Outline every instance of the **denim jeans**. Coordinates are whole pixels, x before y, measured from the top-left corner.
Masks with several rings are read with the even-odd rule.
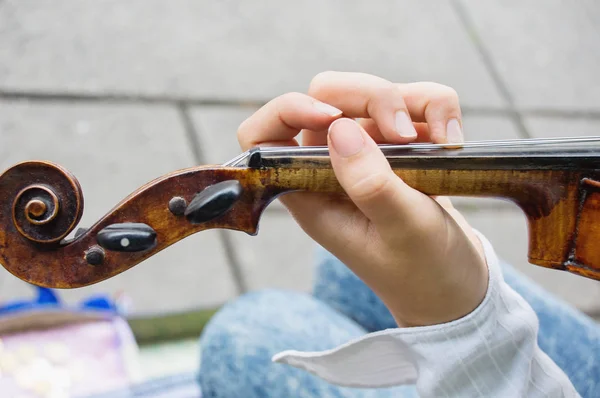
[[[379,397],[417,397],[414,386],[374,389],[359,389],[334,386],[304,371],[292,367],[271,362],[271,357],[278,352],[289,349],[315,351],[330,349],[370,332],[397,327],[392,316],[377,296],[341,262],[327,252],[321,251],[317,264],[314,287],[312,295],[289,291],[267,290],[245,294],[224,306],[207,325],[200,339],[201,351],[200,383],[204,397],[243,397],[247,398],[270,397],[348,397],[356,398]],[[535,311],[540,321],[539,345],[563,370],[583,397],[600,397],[600,327],[593,320],[547,292],[507,264],[503,264],[504,278],[511,287],[526,299]]]

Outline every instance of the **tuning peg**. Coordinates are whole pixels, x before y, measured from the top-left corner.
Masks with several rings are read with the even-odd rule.
[[[243,189],[238,180],[226,180],[207,187],[196,195],[187,207],[184,214],[188,221],[195,224],[206,222],[214,219],[224,214],[232,208],[242,195]]]
[[[140,223],[123,223],[119,224],[113,224],[106,227],[97,234],[97,240],[99,245],[108,250],[122,252],[137,252],[151,249],[156,246],[156,232],[148,225]]]

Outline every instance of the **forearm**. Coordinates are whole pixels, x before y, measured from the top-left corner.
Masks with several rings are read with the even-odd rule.
[[[497,257],[488,241],[482,237],[490,274],[487,294],[480,306],[467,316],[449,323],[425,327],[391,329],[367,335],[360,339],[327,352],[317,353],[284,352],[276,356],[275,360],[305,369],[335,384],[359,387],[379,387],[406,384],[416,384],[420,395],[424,397],[453,396],[468,397],[483,396],[534,396],[572,397],[578,395],[565,374],[537,345],[538,321],[536,314],[525,300],[511,289],[503,280]]]

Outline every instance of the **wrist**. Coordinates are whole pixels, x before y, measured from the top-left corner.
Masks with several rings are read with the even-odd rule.
[[[489,285],[489,270],[481,242],[477,239],[465,254],[453,261],[441,264],[445,271],[444,273],[438,269],[438,273],[428,275],[429,284],[411,282],[412,286],[402,290],[402,294],[396,294],[389,300],[383,300],[389,303],[388,308],[399,326],[406,327],[428,326],[447,323],[465,317],[481,305],[487,293]],[[453,272],[447,272],[450,268]]]

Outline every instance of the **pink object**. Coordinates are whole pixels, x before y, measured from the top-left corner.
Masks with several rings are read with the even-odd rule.
[[[125,387],[140,380],[137,358],[137,345],[127,322],[118,316],[92,313],[78,313],[56,310],[15,314],[0,318],[0,391],[2,397],[42,397],[53,398],[82,396]]]

